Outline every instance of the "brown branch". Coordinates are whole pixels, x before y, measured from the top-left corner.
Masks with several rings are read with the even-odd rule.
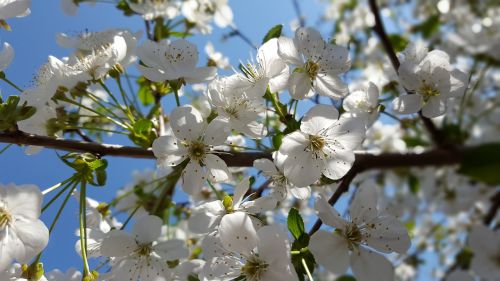
[[[107,144],[94,143],[82,141],[62,139],[57,139],[48,137],[28,134],[18,131],[16,132],[0,132],[0,142],[22,145],[28,145],[41,146],[65,151],[88,152],[106,156],[153,159],[155,158],[151,149],[147,149],[135,147]],[[438,166],[459,164],[463,153],[470,148],[465,147],[454,150],[436,149],[421,153],[408,153],[404,154],[398,153],[384,153],[379,155],[367,154],[356,154],[355,168],[361,171],[372,169],[388,169],[410,167]],[[244,167],[252,166],[254,160],[263,158],[272,159],[271,154],[262,152],[221,152],[219,155],[229,166]]]
[[[488,211],[483,220],[483,223],[487,226],[489,226],[495,217],[499,208],[500,208],[500,191],[498,192],[496,192],[491,198],[491,205]]]
[[[394,69],[397,74],[400,66],[400,63],[392,45],[385,29],[384,24],[381,18],[378,5],[377,6],[376,0],[369,0],[369,5],[372,13],[375,19],[375,25],[373,28],[374,31],[378,36],[381,42],[386,53],[389,58]],[[447,142],[446,139],[440,130],[438,130],[432,120],[422,115],[420,110],[419,115],[426,129],[429,133],[434,143],[440,147],[446,147],[450,148],[453,146]],[[407,91],[408,95],[413,93]]]

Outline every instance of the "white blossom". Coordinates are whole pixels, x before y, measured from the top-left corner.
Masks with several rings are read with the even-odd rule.
[[[446,110],[449,99],[459,97],[464,94],[467,82],[467,77],[464,73],[457,69],[453,70],[449,62],[449,57],[444,51],[434,50],[429,52],[422,45],[408,46],[404,53],[405,59],[402,61],[398,71],[399,76],[403,86],[406,90],[413,93],[395,98],[392,103],[395,111],[401,114],[408,114],[415,113],[421,110],[423,115],[430,118],[436,117],[444,114]]]
[[[196,67],[198,60],[198,51],[195,45],[183,39],[179,39],[174,41],[164,40],[157,42],[148,40],[138,48],[138,55],[144,65],[139,65],[138,67],[142,74],[148,79],[155,82],[162,82],[166,80],[171,81],[179,81],[183,84],[187,83],[191,84],[198,83],[210,80],[214,78],[217,70],[215,67]]]
[[[0,272],[6,271],[14,260],[23,264],[27,263],[45,248],[49,239],[49,233],[47,227],[39,218],[41,212],[42,194],[37,186],[31,185],[23,185],[17,186],[13,184],[3,185],[0,184]]]
[[[394,268],[388,260],[377,252],[386,253],[394,252],[404,254],[410,248],[410,240],[406,228],[395,218],[379,212],[377,208],[377,193],[374,187],[366,184],[358,189],[349,210],[349,218],[345,221],[339,213],[329,205],[326,198],[321,194],[317,199],[315,207],[319,217],[325,224],[335,228],[335,232],[333,234],[324,230],[320,230],[312,236],[309,247],[314,255],[317,262],[333,273],[340,274],[345,273],[350,265],[357,280],[362,281],[381,281],[394,280]]]
[[[173,110],[170,116],[170,122],[172,130],[172,135],[165,135],[158,138],[153,142],[153,152],[160,165],[167,166],[177,166],[185,160],[190,159],[182,174],[183,182],[183,190],[189,194],[196,194],[206,180],[213,182],[223,182],[229,180],[229,172],[226,163],[218,156],[213,152],[213,146],[223,144],[228,135],[225,123],[215,120],[208,124],[204,120],[199,111],[190,106],[182,106]]]
[[[283,139],[278,153],[286,156],[283,166],[284,175],[294,184],[298,186],[307,186],[318,180],[322,174],[331,179],[339,179],[345,175],[353,165],[354,159],[354,154],[353,150],[360,144],[364,137],[365,132],[363,122],[355,118],[339,118],[339,114],[335,107],[327,105],[316,105],[307,112],[302,120],[300,130],[287,135]]]
[[[158,217],[154,216],[142,216],[136,223],[133,228],[131,235],[121,230],[112,230],[103,241],[101,247],[101,252],[103,256],[115,258],[112,264],[112,270],[115,280],[150,281],[162,281],[169,280],[170,270],[165,261],[171,261],[189,256],[183,240],[174,239],[163,242],[156,242],[161,233],[162,220]]]
[[[318,31],[312,28],[298,28],[295,33],[295,38],[280,37],[278,40],[278,54],[287,63],[295,66],[288,83],[288,88],[290,93],[293,98],[299,100],[312,96],[312,91],[321,95],[337,99],[344,97],[348,93],[347,85],[340,79],[339,75],[347,71],[351,65],[347,48],[325,42]]]

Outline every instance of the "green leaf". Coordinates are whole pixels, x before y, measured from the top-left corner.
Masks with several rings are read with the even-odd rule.
[[[474,148],[466,150],[462,158],[460,167],[458,171],[461,174],[468,176],[473,179],[479,181],[492,185],[496,185],[500,184],[500,143],[489,143],[474,147]]]
[[[280,132],[277,132],[272,138],[273,147],[277,150],[279,150],[280,146],[281,146],[282,140],[284,136],[284,134]]]
[[[155,101],[154,96],[150,88],[146,85],[140,87],[138,93],[138,97],[141,102],[144,106],[147,106],[153,104]]]
[[[419,180],[416,176],[412,175],[409,175],[408,179],[408,183],[410,190],[413,194],[417,194],[420,188],[420,184]]]
[[[125,16],[130,16],[135,14],[135,13],[129,6],[126,0],[120,0],[116,6],[116,7],[118,10],[122,10]]]
[[[268,41],[273,38],[277,38],[281,36],[283,25],[279,24],[271,28],[264,37],[262,43],[263,44],[267,42]]]
[[[304,232],[305,234],[305,229],[303,220],[299,212],[296,208],[291,208],[289,212],[287,222],[289,231],[291,232],[295,239],[299,239]]]
[[[388,34],[389,40],[390,42],[396,52],[400,52],[404,50],[409,42],[406,38],[398,34],[390,34],[389,36]]]
[[[440,24],[440,18],[439,14],[437,14],[429,17],[424,21],[423,22],[412,27],[411,31],[421,33],[424,38],[428,38],[432,35],[437,31],[439,30]]]

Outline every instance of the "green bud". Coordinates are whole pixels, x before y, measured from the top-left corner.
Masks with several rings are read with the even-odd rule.
[[[227,212],[229,213],[233,211],[233,198],[227,195],[223,198],[223,205]]]

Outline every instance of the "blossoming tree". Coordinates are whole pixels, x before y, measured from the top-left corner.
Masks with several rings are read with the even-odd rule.
[[[387,1],[366,0],[324,1],[323,23],[333,23],[333,32],[327,33],[320,26],[307,25],[300,6],[307,1],[290,0],[297,14],[288,31],[280,24],[262,32],[262,43],[257,45],[237,27],[228,0],[112,0],[123,16],[144,22],[144,30],[136,32],[123,28],[57,35],[57,44],[73,51],[68,57],[49,56],[29,87],[19,87],[8,73],[16,47],[4,41],[0,57],[0,77],[3,96],[0,101],[0,154],[17,145],[34,158],[43,149],[57,149],[57,157],[73,171],[51,187],[0,183],[0,280],[81,280],[136,281],[197,280],[339,280],[379,281],[402,280],[500,280],[500,221],[496,213],[500,205],[500,99],[498,93],[500,86],[500,7],[496,1]],[[51,243],[54,229],[63,212],[75,212],[78,223],[74,249],[82,259],[81,269],[44,269],[44,249]],[[224,38],[239,37],[256,55],[247,62],[230,66],[228,58],[209,42],[205,47],[205,60],[190,37],[211,35],[214,29],[230,29]],[[114,157],[156,159],[156,169],[138,173],[132,183],[120,189],[107,180],[108,159]],[[0,0],[0,32],[17,32],[8,23],[30,15],[31,0]],[[75,16],[79,6],[102,1],[90,0],[61,0],[62,11]],[[92,185],[114,190],[116,196],[110,201],[88,197]],[[39,216],[50,208],[57,210],[51,219],[42,221]],[[78,200],[78,210],[67,210],[72,196]]]

